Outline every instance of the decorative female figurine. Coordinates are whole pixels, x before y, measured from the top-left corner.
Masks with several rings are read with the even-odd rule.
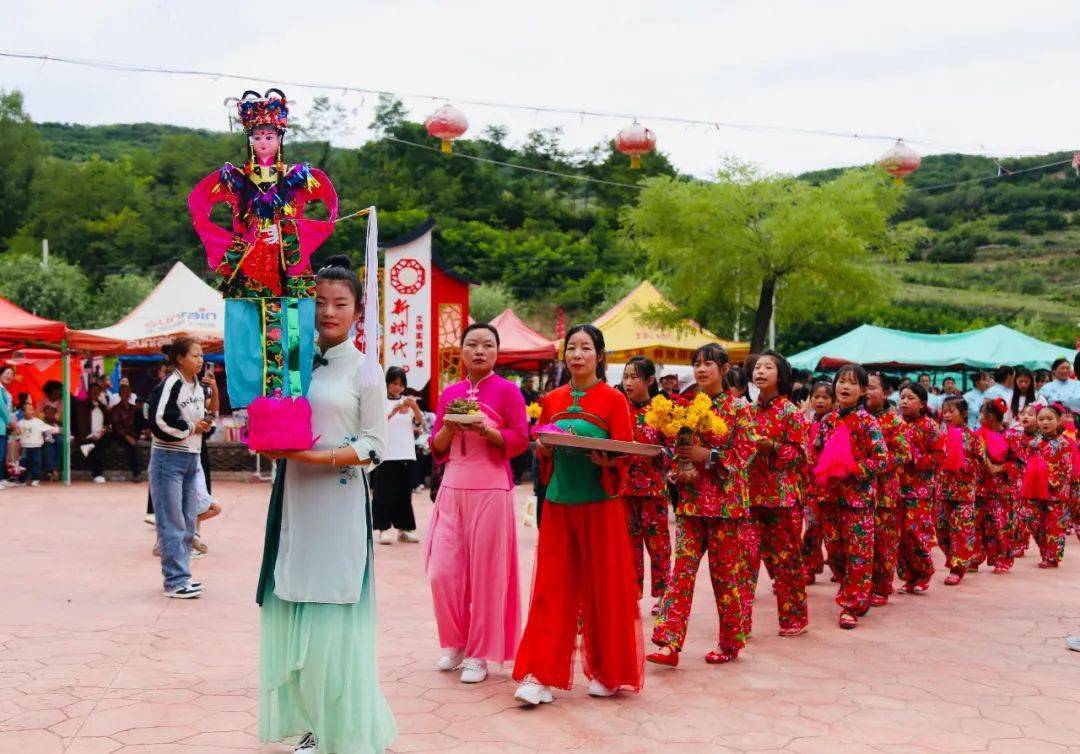
[[[228,163],[201,180],[187,200],[195,229],[204,244],[210,266],[221,276],[219,287],[226,300],[225,341],[226,370],[230,403],[235,408],[247,407],[258,396],[299,398],[307,393],[314,353],[314,280],[309,259],[332,232],[338,205],[335,190],[324,173],[305,164],[285,165],[282,145],[289,109],[283,92],[271,88],[263,96],[248,90],[237,105],[239,117],[248,137],[248,158],[241,168]],[[210,220],[211,209],[218,202],[228,203],[232,210],[232,228],[228,231]],[[306,204],[321,200],[328,209],[329,221],[303,219]],[[259,442],[264,438],[252,437],[252,447],[273,448]]]

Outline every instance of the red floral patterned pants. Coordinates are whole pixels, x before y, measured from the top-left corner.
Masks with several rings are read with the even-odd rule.
[[[894,505],[890,507],[876,507],[874,514],[873,594],[886,597],[893,593],[893,582],[898,560],[901,524],[901,510]]]
[[[906,499],[902,504],[901,540],[897,568],[900,578],[907,584],[927,584],[934,573],[933,549],[936,543],[934,513],[934,506],[930,499]]]
[[[773,579],[777,602],[779,624],[782,629],[803,629],[808,623],[806,590],[800,539],[802,520],[801,511],[796,508],[788,508],[753,506],[750,510],[751,516],[744,529],[746,537],[745,550],[751,587],[746,591],[743,609],[746,620],[746,634],[751,633],[754,596],[762,557],[768,557],[772,563],[770,575]]]
[[[668,508],[669,500],[667,496],[654,497],[627,496],[623,498],[626,509],[628,529],[637,577],[639,600],[642,596],[644,584],[644,550],[648,551],[650,562],[651,595],[655,598],[662,597],[670,580],[671,568],[671,542],[668,521]]]
[[[947,558],[947,566],[951,572],[964,573],[972,559],[975,551],[975,503],[942,501],[937,510],[937,532],[939,545]]]
[[[1015,508],[1015,523],[1012,554],[1014,558],[1022,556],[1027,550],[1031,543],[1034,513],[1030,501],[1017,500]]]
[[[822,549],[823,543],[823,532],[820,508],[817,503],[812,503],[806,506],[806,515],[807,523],[802,543],[802,556],[807,580],[812,575],[821,574],[824,570],[825,560]]]
[[[843,610],[857,616],[863,615],[869,610],[872,585],[872,565],[874,549],[874,514],[870,508],[851,508],[831,501],[822,504],[823,519],[827,549],[840,567],[840,584],[835,601]]]
[[[725,652],[737,653],[745,644],[744,599],[750,584],[743,550],[745,522],[735,519],[692,516],[676,516],[675,558],[671,584],[664,595],[652,639],[655,644],[680,650],[684,644],[693,596],[695,580],[702,556],[708,553],[710,575],[719,618],[718,647]]]
[[[975,552],[972,564],[976,566],[985,562],[994,567],[1011,567],[1013,563],[1012,547],[1015,536],[1014,531],[1016,524],[1015,510],[1011,502],[998,498],[977,498],[975,514]]]
[[[1059,563],[1064,555],[1065,539],[1068,522],[1068,509],[1064,502],[1040,500],[1039,501],[1028,501],[1032,508],[1034,537],[1039,549],[1042,560],[1049,563]]]

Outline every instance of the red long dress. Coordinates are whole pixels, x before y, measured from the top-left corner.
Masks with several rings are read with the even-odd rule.
[[[577,451],[555,449],[551,456],[542,457],[541,473],[547,487],[536,555],[533,589],[526,627],[518,649],[513,676],[519,682],[530,676],[540,684],[566,689],[572,688],[574,653],[580,618],[584,674],[609,688],[640,690],[644,677],[644,656],[637,588],[623,503],[619,497],[625,463],[615,467],[598,467]],[[581,393],[565,385],[543,398],[540,425],[554,423],[569,431],[631,442],[633,435],[628,405],[623,395],[603,382]]]

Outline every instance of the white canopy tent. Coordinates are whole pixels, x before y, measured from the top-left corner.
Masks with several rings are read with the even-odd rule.
[[[205,282],[181,262],[177,262],[145,300],[114,325],[89,332],[94,334],[124,341],[123,354],[158,354],[162,345],[183,334],[193,338],[207,351],[219,351],[223,348],[224,334],[224,301],[221,294]]]

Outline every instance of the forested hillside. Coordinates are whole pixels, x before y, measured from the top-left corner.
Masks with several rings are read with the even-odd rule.
[[[199,273],[208,273],[186,211],[186,195],[197,180],[226,161],[244,160],[244,136],[149,124],[98,126],[32,122],[21,109],[21,97],[13,92],[0,98],[0,259],[0,294],[80,326],[113,322],[179,258]],[[380,234],[386,239],[406,231],[432,213],[438,220],[436,244],[444,259],[483,285],[474,293],[474,307],[482,317],[512,304],[542,330],[552,331],[555,306],[566,306],[570,317],[591,317],[625,293],[649,268],[649,259],[619,227],[622,208],[635,201],[636,189],[569,179],[456,157],[385,139],[372,140],[359,149],[340,149],[311,134],[334,135],[310,119],[305,136],[287,138],[286,162],[307,161],[328,171],[339,193],[344,213],[375,203],[380,209]],[[997,174],[993,160],[959,155],[925,157],[921,170],[909,179],[910,194],[899,221],[926,224],[928,240],[905,262],[881,266],[891,279],[892,301],[826,318],[811,309],[789,311],[778,301],[779,346],[793,351],[865,322],[931,332],[966,329],[1000,321],[1040,337],[1071,345],[1080,319],[1080,181],[1070,168],[1035,171],[1007,179],[925,191],[918,189]],[[584,153],[566,150],[557,130],[536,131],[514,142],[503,129],[493,128],[454,145],[457,153],[528,167],[625,183],[677,172],[661,153],[645,157],[643,171],[630,171],[627,159],[606,142]],[[433,147],[421,125],[406,120],[400,103],[383,101],[374,122],[378,134]],[[322,256],[345,251],[359,258],[365,230],[363,221],[348,221],[321,250]],[[1070,158],[1061,154],[1003,162],[1010,171]],[[54,263],[45,277],[38,265],[42,238],[47,238]],[[803,176],[811,182],[827,179],[833,170]],[[663,288],[662,272],[651,272],[655,282]]]

